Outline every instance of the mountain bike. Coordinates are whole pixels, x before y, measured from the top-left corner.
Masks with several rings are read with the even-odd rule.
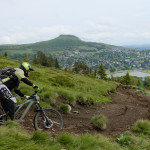
[[[17,122],[22,122],[23,119],[26,115],[29,110],[33,104],[35,104],[37,113],[35,114],[34,121],[34,126],[35,130],[50,130],[54,131],[54,132],[62,129],[63,127],[63,119],[60,113],[56,110],[49,108],[42,108],[42,107],[39,102],[40,100],[39,94],[38,96],[36,92],[34,93],[33,93],[29,100],[23,103],[16,106],[15,114],[15,118],[19,119],[18,120]],[[0,110],[0,124],[5,124],[7,120],[8,114],[9,113],[4,113],[3,109],[1,107]],[[24,108],[25,106],[25,110]],[[21,113],[20,115],[20,111]]]

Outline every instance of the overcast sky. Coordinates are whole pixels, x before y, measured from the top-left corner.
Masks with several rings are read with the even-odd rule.
[[[69,34],[74,35],[85,41],[100,42],[117,45],[144,44],[150,44],[150,0],[0,0],[0,44],[16,44],[31,43],[48,40],[55,38],[61,34]]]

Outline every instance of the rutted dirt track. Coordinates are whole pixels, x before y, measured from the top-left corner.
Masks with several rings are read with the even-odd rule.
[[[72,113],[67,115],[62,114],[64,121],[64,129],[60,132],[68,132],[76,134],[89,133],[93,134],[98,133],[100,133],[108,136],[110,135],[119,134],[123,132],[131,129],[131,127],[134,123],[136,121],[140,119],[150,119],[149,104],[150,106],[150,97],[142,94],[136,94],[136,90],[129,87],[124,87],[120,86],[115,94],[111,95],[112,99],[112,103],[109,103],[98,106],[90,106],[90,107],[78,105],[72,108]],[[107,129],[104,131],[97,131],[90,123],[91,118],[96,115],[99,115],[97,114],[102,114],[108,117]],[[33,117],[35,113],[32,111],[28,116],[26,116],[24,124],[23,122],[23,127],[27,129],[29,131],[34,131],[33,122]],[[73,111],[77,111],[80,113],[73,113]]]

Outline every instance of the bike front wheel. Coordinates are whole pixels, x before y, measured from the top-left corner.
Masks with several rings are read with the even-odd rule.
[[[38,111],[36,115],[35,114],[34,122],[34,126],[36,130],[50,130],[54,132],[55,132],[62,129],[63,127],[63,119],[60,113],[57,111],[53,109],[49,108],[45,109],[44,108],[42,113],[42,111]],[[46,119],[45,114],[47,117],[47,119]],[[47,120],[48,119],[48,122]]]

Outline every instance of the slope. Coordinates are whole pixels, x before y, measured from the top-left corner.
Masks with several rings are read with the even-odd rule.
[[[53,103],[55,103],[57,98],[60,97],[64,97],[67,101],[73,105],[77,101],[81,101],[84,103],[100,103],[109,102],[110,98],[108,92],[114,92],[118,84],[114,82],[109,82],[95,78],[91,78],[87,76],[77,74],[70,72],[68,72],[61,70],[48,67],[44,67],[39,65],[32,65],[36,71],[32,72],[31,71],[30,77],[31,81],[32,81],[40,87],[41,91],[40,96],[46,101]],[[3,57],[0,57],[0,69],[8,66],[19,67],[21,63],[20,61],[8,59]],[[27,95],[28,95],[32,94],[33,90],[32,88],[22,83],[20,87],[23,92]]]
[[[82,134],[89,133],[93,135],[95,134],[99,134],[99,133],[104,135],[109,136],[119,135],[127,131],[131,131],[132,133],[132,127],[135,122],[140,119],[147,120],[145,119],[150,120],[150,96],[147,96],[143,94],[136,94],[136,89],[132,89],[131,87],[120,86],[115,93],[111,95],[111,98],[112,102],[99,105],[86,106],[84,105],[76,104],[76,105],[72,107],[72,110],[70,114],[64,114],[62,113],[64,120],[64,128],[62,132],[67,132],[79,135]],[[91,118],[96,115],[98,115],[101,114],[105,115],[108,119],[107,127],[105,131],[95,129],[90,122]],[[23,127],[29,131],[32,132],[34,131],[34,127],[32,123],[35,114],[32,109],[29,116],[27,116],[25,120],[27,120],[23,123]],[[59,110],[59,104],[66,101],[62,98],[59,98],[56,106],[53,107],[58,110]],[[79,112],[77,113],[74,112]]]
[[[31,74],[30,78],[34,83],[39,85],[41,89],[40,94],[42,100],[41,103],[47,107],[53,106],[58,111],[60,103],[68,103],[72,106],[72,110],[71,114],[63,114],[64,122],[64,128],[59,135],[53,135],[47,131],[48,135],[44,133],[38,132],[34,132],[33,125],[33,118],[35,113],[32,109],[26,118],[25,117],[25,121],[22,125],[22,127],[28,130],[31,135],[25,133],[15,124],[12,129],[12,124],[8,122],[8,127],[0,127],[0,135],[1,141],[0,143],[1,149],[52,149],[71,149],[69,150],[78,149],[80,150],[85,149],[96,150],[101,149],[105,150],[128,149],[150,149],[149,139],[149,135],[135,135],[131,134],[131,144],[125,148],[120,146],[114,141],[118,140],[114,138],[113,140],[105,137],[100,134],[103,134],[109,136],[120,134],[128,130],[132,132],[132,124],[139,119],[150,119],[149,99],[150,98],[142,94],[136,94],[136,89],[132,89],[131,87],[119,87],[115,93],[115,91],[118,85],[117,83],[108,81],[104,81],[83,76],[55,69],[39,66],[33,65],[36,71]],[[107,116],[108,120],[107,129],[104,131],[96,130],[90,123],[91,117],[98,114],[102,114]],[[0,57],[0,68],[8,66],[12,66],[17,67],[21,62]],[[20,87],[25,94],[30,95],[34,90],[23,84]],[[22,102],[17,96],[17,100]],[[74,111],[78,111],[80,113],[74,113]]]

